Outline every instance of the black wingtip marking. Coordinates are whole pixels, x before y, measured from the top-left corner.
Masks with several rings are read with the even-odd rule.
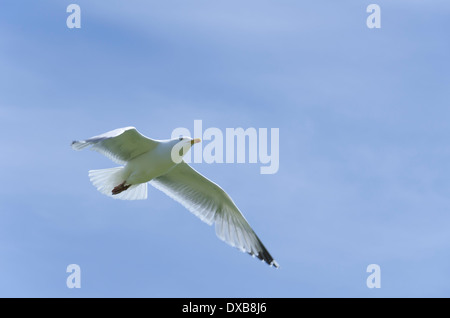
[[[264,246],[264,245],[261,244],[261,251],[258,251],[258,254],[252,253],[253,252],[249,252],[247,253],[253,257],[257,257],[258,259],[272,267],[272,266],[278,269],[279,267],[279,265],[273,258]]]

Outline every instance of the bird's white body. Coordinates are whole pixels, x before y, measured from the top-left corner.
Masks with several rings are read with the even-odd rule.
[[[126,184],[134,185],[148,182],[155,178],[165,174],[177,164],[171,159],[171,150],[173,146],[173,142],[166,141],[159,144],[153,151],[145,153],[129,161],[124,168],[124,179]]]
[[[133,127],[126,127],[117,129],[83,141],[73,141],[72,146],[76,151],[90,146],[95,150],[103,154],[122,166],[113,168],[89,171],[89,177],[94,186],[102,193],[110,197],[125,200],[142,200],[147,198],[147,184],[149,183],[180,203],[203,221],[211,225],[215,223],[217,236],[229,244],[262,260],[272,266],[278,267],[278,265],[261,242],[233,201],[223,189],[191,168],[188,164],[181,160],[186,150],[200,140],[187,137],[171,140],[154,140],[142,135]],[[179,161],[174,160],[173,154],[178,152],[180,156]]]

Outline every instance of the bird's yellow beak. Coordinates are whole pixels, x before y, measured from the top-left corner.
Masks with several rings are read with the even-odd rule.
[[[197,143],[200,143],[201,141],[201,139],[200,138],[196,138],[192,140],[191,141],[191,145],[193,145]]]

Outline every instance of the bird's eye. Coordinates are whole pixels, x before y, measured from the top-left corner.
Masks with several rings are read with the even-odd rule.
[[[180,136],[179,141],[182,141],[183,139],[183,137],[181,137]]]

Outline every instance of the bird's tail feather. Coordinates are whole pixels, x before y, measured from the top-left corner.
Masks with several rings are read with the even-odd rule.
[[[118,194],[114,195],[112,194],[112,190],[117,186],[121,184],[124,180],[123,169],[125,167],[117,167],[113,168],[97,170],[89,170],[89,176],[90,180],[97,190],[106,195],[116,199],[127,200],[142,200],[147,199],[147,183],[132,185],[126,190]]]

